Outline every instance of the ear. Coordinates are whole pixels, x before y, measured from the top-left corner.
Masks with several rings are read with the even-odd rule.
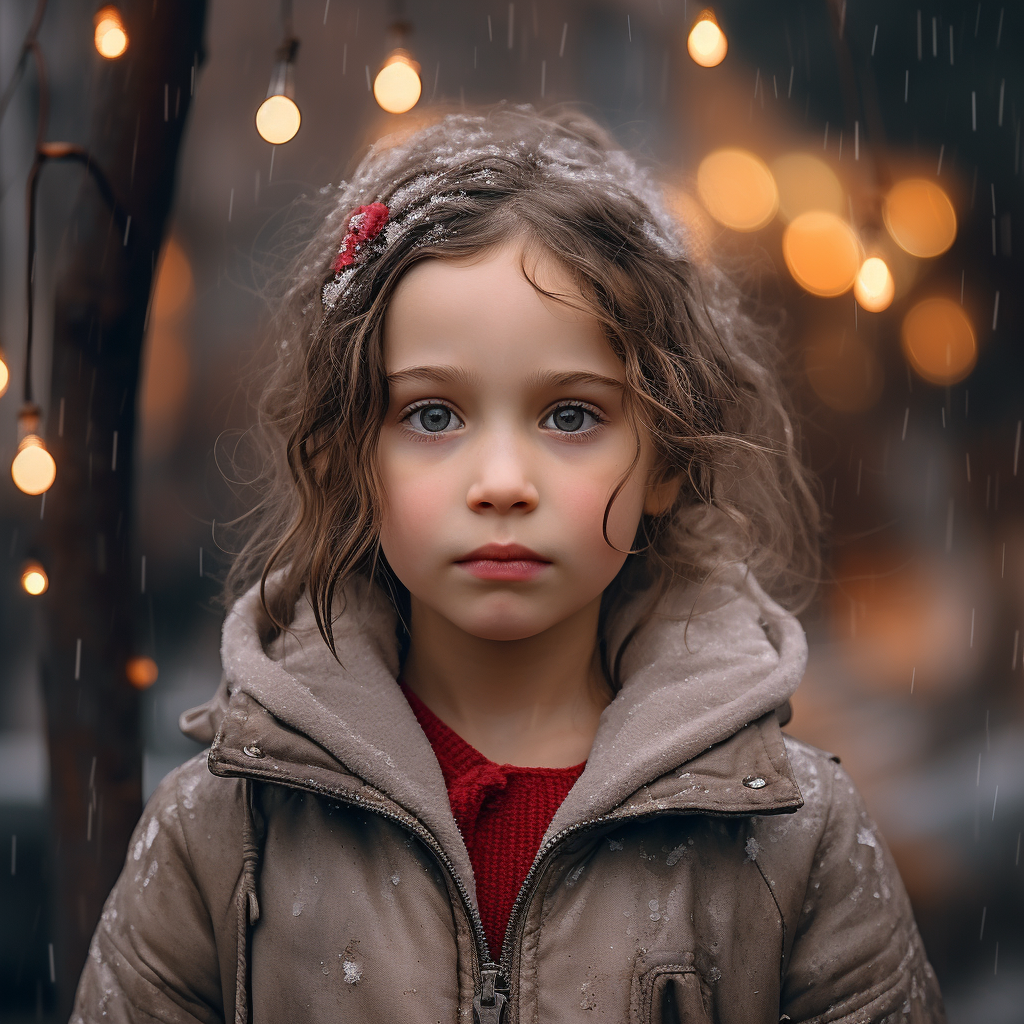
[[[652,516],[659,516],[669,511],[677,498],[683,479],[681,474],[675,474],[666,478],[657,474],[648,486],[643,509],[644,514]]]

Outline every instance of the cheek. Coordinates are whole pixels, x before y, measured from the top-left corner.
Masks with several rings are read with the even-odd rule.
[[[603,479],[598,482],[592,477],[585,477],[575,481],[563,491],[561,513],[567,522],[573,523],[578,535],[595,557],[614,560],[622,557],[609,546],[604,537],[603,527],[605,512],[613,486]],[[642,510],[643,499],[642,488],[630,479],[619,493],[612,504],[608,519],[607,530],[608,538],[614,547],[624,551],[632,545]]]
[[[426,473],[414,465],[403,464],[402,460],[389,460],[386,456],[380,459],[382,485],[386,500],[381,525],[381,545],[388,562],[399,577],[415,574],[417,561],[429,552],[439,533],[446,512],[440,497],[438,475],[434,473]]]

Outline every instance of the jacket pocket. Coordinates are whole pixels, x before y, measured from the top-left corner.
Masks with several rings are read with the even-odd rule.
[[[695,966],[693,954],[666,953],[650,952],[638,956],[631,986],[631,1024],[711,1024],[705,987]]]

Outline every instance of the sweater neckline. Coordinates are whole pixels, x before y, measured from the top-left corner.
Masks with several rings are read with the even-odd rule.
[[[499,764],[491,760],[470,744],[440,718],[399,678],[397,682],[434,751],[444,751],[442,763],[454,770],[454,774],[461,775],[473,769],[488,766],[498,769],[505,775],[514,774],[539,778],[577,780],[586,766],[586,760],[576,765],[558,768],[538,766],[520,766],[509,764]]]

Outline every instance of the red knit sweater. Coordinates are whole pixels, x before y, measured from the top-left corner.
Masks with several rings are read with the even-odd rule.
[[[477,899],[492,959],[499,958],[510,912],[547,829],[556,812],[583,771],[587,762],[565,768],[522,767],[496,764],[472,747],[435,715],[415,694],[402,685],[403,691],[440,764],[453,814],[467,847],[476,880]]]

